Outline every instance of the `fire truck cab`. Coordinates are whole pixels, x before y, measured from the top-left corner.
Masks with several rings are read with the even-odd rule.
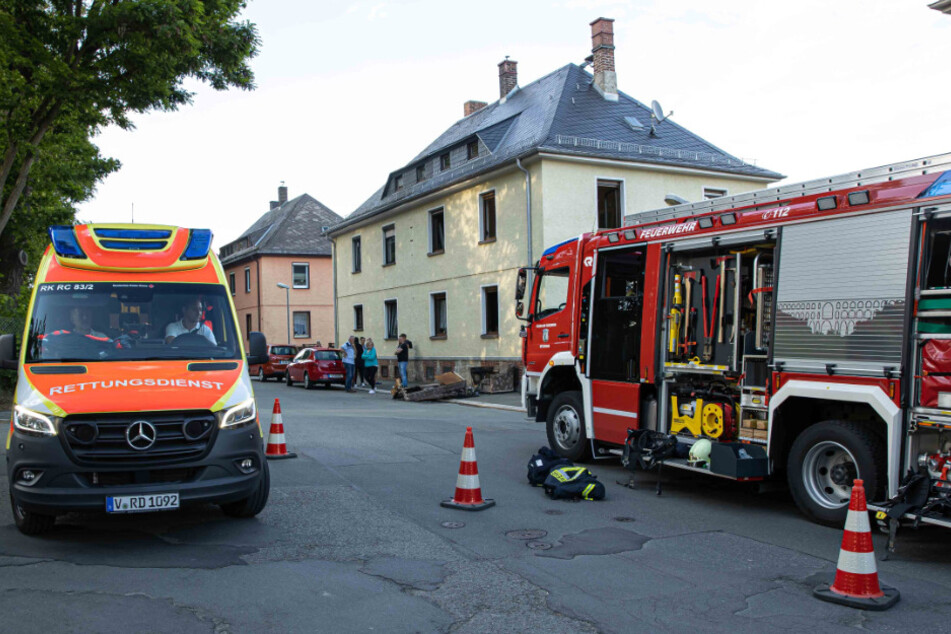
[[[951,155],[942,155],[814,181],[636,214],[621,228],[581,236],[547,249],[534,267],[520,272],[516,310],[525,321],[523,399],[529,414],[546,423],[549,442],[561,455],[575,460],[620,455],[630,429],[649,429],[673,435],[686,447],[705,437],[712,445],[707,459],[669,458],[665,465],[738,480],[757,481],[784,474],[797,505],[812,521],[842,525],[854,479],[862,478],[871,499],[882,501],[896,494],[902,476],[911,468],[930,474],[936,499],[951,487],[951,346]],[[939,511],[924,520],[951,526]],[[535,277],[529,293],[528,273]]]

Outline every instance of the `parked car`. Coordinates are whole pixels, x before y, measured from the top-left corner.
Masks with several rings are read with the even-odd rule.
[[[333,384],[345,384],[345,371],[342,361],[342,355],[340,350],[329,348],[305,348],[298,353],[287,367],[285,381],[288,386],[292,386],[296,381],[301,383],[308,390],[318,383],[328,387]]]
[[[297,347],[286,345],[270,345],[268,348],[268,363],[253,365],[249,366],[249,370],[252,375],[257,375],[260,380],[264,381],[272,377],[280,379],[285,376],[285,368],[298,352]]]

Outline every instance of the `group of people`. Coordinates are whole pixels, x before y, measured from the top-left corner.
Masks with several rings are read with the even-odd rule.
[[[356,385],[369,386],[369,393],[374,395],[376,384],[376,375],[379,365],[376,348],[372,338],[350,336],[347,341],[341,347],[345,372],[345,390],[352,393]],[[404,333],[400,334],[395,354],[397,358],[402,385],[407,386],[408,352],[413,346]]]

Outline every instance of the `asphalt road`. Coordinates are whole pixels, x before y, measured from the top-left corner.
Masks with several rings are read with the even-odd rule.
[[[232,520],[211,506],[169,513],[119,517],[91,514],[62,517],[51,534],[38,538],[22,537],[14,527],[8,505],[0,503],[0,630],[14,632],[526,632],[746,631],[947,630],[951,614],[951,535],[937,528],[902,532],[897,555],[878,565],[882,580],[902,591],[901,603],[888,612],[863,612],[817,601],[810,590],[833,575],[842,531],[815,526],[802,519],[785,492],[759,493],[744,485],[667,470],[662,497],[655,494],[655,474],[637,474],[634,490],[622,485],[630,476],[616,461],[599,461],[589,466],[607,486],[608,499],[601,502],[557,502],[526,484],[527,459],[545,442],[544,429],[518,413],[441,403],[394,402],[387,392],[346,394],[341,389],[308,391],[267,382],[255,385],[266,434],[275,396],[281,399],[287,442],[296,459],[271,462],[272,494],[266,510],[254,520]],[[452,496],[466,426],[473,426],[483,495],[498,501],[496,506],[477,514],[441,508],[438,502]]]

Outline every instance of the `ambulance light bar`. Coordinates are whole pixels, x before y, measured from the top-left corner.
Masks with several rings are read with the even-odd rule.
[[[186,260],[204,259],[208,255],[213,235],[211,230],[207,229],[192,229],[190,233],[190,237],[188,245],[180,260]]]
[[[49,227],[49,233],[54,249],[58,256],[79,259],[86,259],[86,256],[79,245],[72,225],[58,225]]]

